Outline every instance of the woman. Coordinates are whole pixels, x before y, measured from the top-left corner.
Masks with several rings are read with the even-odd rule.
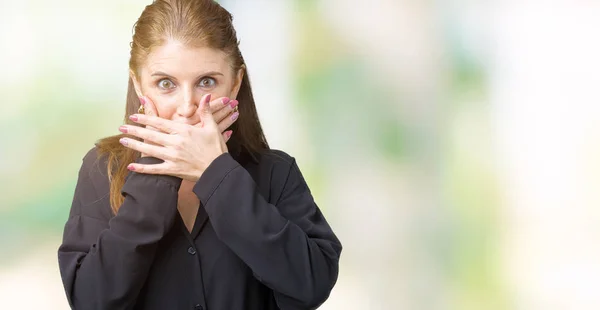
[[[75,309],[262,309],[314,309],[326,300],[337,279],[341,245],[318,208],[293,158],[281,151],[269,149],[258,119],[247,73],[229,13],[212,0],[161,0],[147,6],[136,24],[131,47],[130,74],[125,123],[120,129],[123,134],[103,139],[84,157],[71,209],[58,255],[62,279],[70,305]]]

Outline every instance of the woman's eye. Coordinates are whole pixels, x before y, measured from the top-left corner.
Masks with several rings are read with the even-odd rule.
[[[206,77],[202,79],[199,84],[202,88],[203,87],[209,88],[215,86],[216,82],[215,79]]]
[[[174,85],[171,81],[167,79],[162,79],[164,80],[160,80],[158,83],[159,88],[164,89],[171,89]]]

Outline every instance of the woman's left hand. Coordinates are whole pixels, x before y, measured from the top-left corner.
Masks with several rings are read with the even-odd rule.
[[[184,124],[153,116],[138,114],[130,116],[131,120],[140,124],[154,127],[163,132],[152,130],[136,126],[124,126],[127,133],[158,145],[154,145],[128,138],[123,138],[119,141],[127,147],[148,155],[164,160],[162,164],[150,165],[131,163],[127,169],[140,173],[169,175],[179,177],[185,180],[196,182],[213,160],[222,154],[228,152],[227,147],[210,110],[210,93],[200,100],[201,122],[197,125]],[[232,132],[228,132],[229,137]]]

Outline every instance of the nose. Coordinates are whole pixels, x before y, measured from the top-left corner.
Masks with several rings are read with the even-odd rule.
[[[177,114],[184,118],[191,118],[195,113],[199,106],[200,100],[197,96],[192,88],[184,91],[181,102],[177,107]]]

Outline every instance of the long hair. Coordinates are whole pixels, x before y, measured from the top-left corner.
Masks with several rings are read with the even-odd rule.
[[[269,148],[258,118],[247,69],[240,51],[236,33],[232,23],[233,16],[213,0],[156,0],[145,8],[135,25],[130,54],[129,68],[139,81],[139,69],[153,49],[164,44],[170,39],[178,40],[187,46],[194,47],[203,46],[221,50],[227,54],[232,68],[235,72],[242,68],[246,68],[237,98],[240,103],[238,107],[240,116],[232,126],[233,133],[228,143],[235,142],[242,151],[252,155]],[[110,203],[112,211],[116,214],[124,200],[121,190],[128,172],[127,165],[142,156],[139,152],[125,147],[119,143],[119,139],[128,135],[120,134],[100,139],[96,144],[99,155],[107,155],[108,166],[107,173],[110,184]],[[129,120],[129,115],[137,113],[140,104],[131,77],[128,83],[124,123],[136,126],[138,125]]]

